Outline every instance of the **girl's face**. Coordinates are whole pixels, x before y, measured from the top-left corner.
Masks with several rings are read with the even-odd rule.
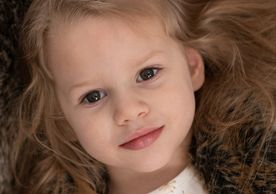
[[[79,141],[85,150],[93,157],[105,164],[111,169],[128,169],[141,172],[150,172],[172,164],[177,160],[188,160],[186,155],[191,136],[190,129],[194,116],[195,104],[194,91],[200,88],[204,80],[203,65],[200,55],[192,49],[184,49],[176,42],[165,34],[161,24],[154,20],[145,21],[132,25],[117,19],[102,19],[84,18],[70,24],[58,24],[53,27],[49,37],[47,55],[47,59],[56,84],[56,90],[58,99],[66,118],[72,127]]]

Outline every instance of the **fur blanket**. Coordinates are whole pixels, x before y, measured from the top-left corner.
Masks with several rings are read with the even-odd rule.
[[[21,80],[20,75],[18,70],[20,65],[19,62],[18,43],[18,33],[23,15],[26,10],[30,1],[24,0],[0,0],[0,194],[11,194],[11,184],[13,180],[10,165],[11,162],[9,156],[11,146],[13,142],[16,131],[15,126],[14,128],[15,119],[12,113],[12,107],[17,105],[15,100],[13,101],[18,94],[19,94],[21,85],[20,86]]]
[[[240,174],[248,169],[253,164],[256,148],[259,144],[259,138],[263,135],[261,129],[249,129],[242,130],[240,135],[241,143],[239,147],[230,152],[225,143],[218,137],[212,137],[207,134],[197,134],[197,138],[193,142],[195,146],[192,150],[195,159],[194,164],[201,173],[211,194],[239,194],[244,193],[269,194],[276,193],[276,133],[272,134],[267,140],[261,154],[264,155],[263,160],[256,163],[257,167],[253,176],[247,176],[251,178],[247,180],[242,180]],[[0,116],[0,194],[8,194],[12,193],[12,189],[13,177],[11,172],[9,154],[16,132],[15,123],[15,119],[12,113],[12,107],[17,105],[15,99],[21,91],[22,76],[21,78],[18,48],[18,33],[23,15],[31,0],[0,0]]]
[[[200,133],[197,134],[197,140],[194,140],[193,145],[192,152],[194,160],[194,164],[200,173],[205,182],[210,194],[276,194],[276,131],[267,137],[263,147],[260,153],[257,153],[257,148],[262,144],[260,140],[264,134],[264,130],[256,128],[245,128],[240,131],[239,137],[236,141],[240,142],[230,149],[228,145],[224,142],[221,137]],[[255,161],[255,154],[259,154],[262,156],[260,160]],[[249,170],[254,166],[254,171]]]

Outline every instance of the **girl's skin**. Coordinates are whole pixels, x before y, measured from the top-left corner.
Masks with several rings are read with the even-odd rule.
[[[87,152],[93,157],[105,164],[110,175],[110,187],[111,193],[146,193],[169,181],[185,168],[189,162],[188,147],[191,140],[191,127],[193,120],[195,108],[194,92],[200,88],[204,81],[204,68],[201,56],[194,50],[188,48],[184,49],[164,32],[163,26],[155,19],[146,20],[133,25],[119,19],[103,18],[82,18],[69,24],[58,21],[52,26],[47,46],[47,60],[55,82],[57,97],[66,118],[72,127],[78,140]],[[146,129],[152,130],[157,129],[155,135],[136,141],[134,147],[121,146],[134,135]]]

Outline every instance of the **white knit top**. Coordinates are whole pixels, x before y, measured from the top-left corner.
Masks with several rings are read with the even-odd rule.
[[[208,193],[204,188],[204,184],[203,182],[199,180],[198,176],[196,176],[196,173],[192,166],[188,166],[179,174],[172,180],[166,184],[151,192],[148,194],[208,194]]]

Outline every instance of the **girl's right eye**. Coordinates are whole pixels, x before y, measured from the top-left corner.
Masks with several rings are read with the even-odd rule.
[[[106,96],[107,96],[106,92],[99,90],[94,90],[86,94],[82,100],[81,99],[81,104],[93,104],[99,101]]]

